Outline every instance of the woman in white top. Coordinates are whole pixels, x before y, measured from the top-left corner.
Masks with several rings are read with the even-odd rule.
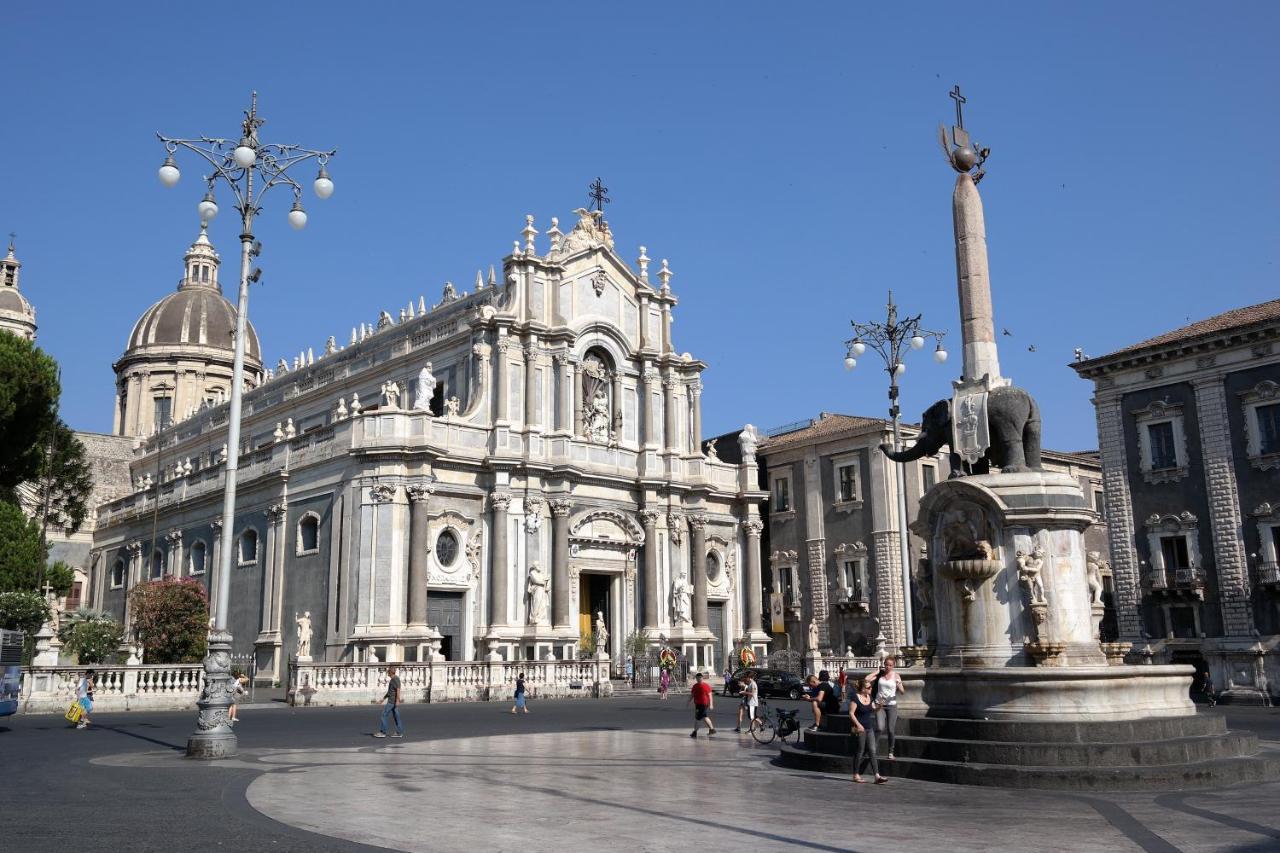
[[[898,695],[905,693],[905,685],[900,675],[895,668],[895,658],[887,657],[874,681],[873,697],[876,706],[884,711],[884,727],[887,737],[887,760],[894,760],[895,733],[898,707]]]
[[[753,729],[756,724],[756,712],[758,705],[758,686],[754,679],[754,673],[748,672],[742,676],[741,685],[741,704],[739,709],[737,725],[733,731],[741,733],[741,725],[744,714],[748,717],[749,729]]]

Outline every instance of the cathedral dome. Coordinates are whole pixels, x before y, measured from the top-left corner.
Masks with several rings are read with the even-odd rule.
[[[31,340],[35,340],[36,332],[35,309],[18,289],[18,278],[21,266],[16,258],[14,245],[11,241],[8,247],[8,253],[0,262],[0,330],[8,331]]]
[[[233,352],[236,321],[236,307],[222,294],[218,279],[218,257],[202,228],[199,237],[184,256],[185,274],[176,291],[160,300],[147,309],[135,325],[127,343],[125,357],[154,348],[162,348],[166,351],[190,351],[194,354],[210,355],[205,349],[224,350],[228,355]],[[246,344],[246,362],[257,366],[261,365],[261,350],[256,332],[250,322],[247,329]]]

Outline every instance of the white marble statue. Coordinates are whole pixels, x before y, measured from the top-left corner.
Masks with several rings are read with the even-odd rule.
[[[759,438],[755,427],[751,424],[746,424],[740,433],[738,439],[743,463],[754,463],[756,460],[756,454]]]
[[[348,411],[345,400],[344,398],[340,397],[336,408],[335,419],[339,421],[345,420],[348,416]]]
[[[458,416],[460,409],[460,399],[456,396],[452,396],[447,400],[445,405],[447,415],[452,416]]]
[[[711,461],[719,461],[718,451],[716,450],[716,441],[709,441],[706,447],[705,454],[706,458]]]
[[[353,393],[350,409],[350,413],[353,418],[358,417],[361,413],[362,406],[359,400],[358,393]]]
[[[1091,605],[1101,603],[1103,588],[1101,576],[1102,568],[1105,564],[1099,552],[1093,551],[1087,553],[1086,563],[1088,588]]]
[[[1016,561],[1019,568],[1019,581],[1027,591],[1031,604],[1045,604],[1046,600],[1041,575],[1045,553],[1042,547],[1037,542],[1029,555],[1020,551],[1016,553]]]
[[[677,624],[684,625],[692,624],[691,599],[695,590],[685,574],[681,574],[673,582],[672,603],[673,611]]]
[[[384,407],[390,409],[395,409],[399,408],[400,394],[401,394],[398,382],[390,380],[383,384],[381,389]]]
[[[295,623],[297,627],[296,656],[300,659],[309,658],[312,638],[312,621],[308,610],[299,616],[295,613]]]
[[[414,411],[429,411],[432,399],[437,382],[432,372],[432,364],[429,360],[422,368],[418,374],[413,407]]]
[[[284,433],[286,439],[291,439],[297,436],[296,428],[291,417],[286,420],[286,423]]]
[[[277,422],[273,435],[274,440],[277,444],[284,440],[285,436],[282,423]]]
[[[530,566],[527,585],[528,607],[528,624],[535,626],[549,625],[548,608],[550,575],[536,563]]]
[[[819,628],[816,620],[811,620],[808,627],[808,650],[812,653],[816,653],[819,649],[820,640],[819,635]]]
[[[609,637],[609,632],[606,625],[602,611],[597,611],[594,629],[596,651],[599,653],[607,650],[607,645]]]
[[[586,425],[588,438],[595,443],[607,443],[609,438],[609,429],[610,425],[608,397],[604,387],[599,387],[595,392],[590,402]]]

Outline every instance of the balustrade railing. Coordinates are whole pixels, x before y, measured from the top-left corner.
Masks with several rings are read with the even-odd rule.
[[[29,667],[24,671],[22,705],[27,712],[60,711],[75,697],[78,682],[87,669],[94,669],[94,703],[97,710],[107,712],[133,708],[172,709],[193,707],[203,687],[203,664],[190,664],[121,666],[102,665],[67,667]]]
[[[1274,561],[1262,562],[1259,567],[1259,579],[1261,584],[1280,584],[1280,562]]]

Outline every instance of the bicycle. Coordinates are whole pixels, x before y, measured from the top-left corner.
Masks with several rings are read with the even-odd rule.
[[[798,720],[798,711],[777,709],[770,710],[766,702],[761,701],[757,710],[756,719],[752,721],[751,730],[752,737],[759,743],[768,744],[778,737],[787,744],[793,736],[798,743],[801,726]]]

